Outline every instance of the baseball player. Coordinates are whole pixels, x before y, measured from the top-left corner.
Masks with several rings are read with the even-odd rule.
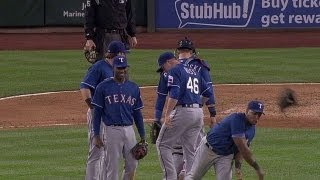
[[[128,80],[126,76],[128,69],[127,59],[123,56],[116,56],[113,62],[114,78],[107,79],[99,84],[94,95],[92,103],[95,106],[94,111],[94,138],[96,143],[96,147],[105,151],[106,170],[105,175],[106,179],[115,180],[119,180],[119,175],[118,175],[121,156],[123,156],[125,167],[123,175],[123,180],[130,180],[134,178],[134,176],[138,161],[135,159],[130,151],[137,143],[133,126],[133,121],[134,121],[138,130],[141,140],[140,142],[145,142],[145,132],[142,113],[141,112],[143,105],[140,95],[140,88],[133,82]],[[100,130],[101,120],[106,127],[105,133],[107,138],[102,141],[100,135]]]
[[[193,42],[185,37],[185,39],[179,41],[178,44],[176,51],[178,58],[181,63],[186,65],[198,72],[202,78],[206,81],[210,88],[213,93],[212,94],[209,98],[207,102],[205,103],[207,107],[210,114],[210,127],[212,127],[216,122],[216,117],[215,119],[216,114],[215,105],[215,100],[213,84],[210,74],[210,68],[208,64],[205,60],[199,59],[196,55],[196,50],[193,44]]]
[[[91,100],[95,92],[97,85],[105,79],[113,77],[113,68],[112,66],[113,62],[112,58],[118,55],[124,55],[126,51],[123,43],[119,41],[112,41],[109,45],[107,50],[106,57],[104,61],[100,61],[95,64],[91,66],[80,85],[80,89],[82,96],[86,103],[89,108],[87,112],[88,135],[89,149],[89,153],[87,161],[86,174],[86,180],[96,179],[100,179],[99,177],[101,173],[98,173],[105,169],[105,165],[102,163],[101,159],[103,156],[102,151],[96,148],[93,143],[93,120],[92,122],[93,107],[91,104]],[[103,126],[100,127],[103,128]]]
[[[188,67],[182,64],[174,58],[169,60],[165,58],[159,58],[159,69],[169,69],[168,74],[168,80],[167,80],[169,96],[165,113],[164,123],[159,134],[156,144],[162,169],[164,174],[164,179],[177,179],[177,173],[174,165],[172,151],[173,146],[175,145],[178,139],[180,139],[186,162],[186,172],[190,171],[195,151],[195,143],[198,136],[203,125],[203,120],[202,101],[201,96],[206,97],[211,96],[212,92],[204,80],[200,77],[199,73]]]
[[[240,154],[247,162],[250,165],[255,169],[260,180],[264,179],[264,172],[257,162],[247,144],[246,134],[249,134],[249,141],[253,139],[255,132],[255,126],[263,113],[264,107],[263,103],[259,101],[250,101],[247,107],[246,113],[233,113],[211,128],[206,137],[203,138],[196,153],[194,162],[191,170],[186,176],[185,180],[196,180],[201,179],[212,165],[214,166],[216,174],[218,180],[232,180],[232,162],[237,148]]]
[[[162,124],[161,120],[164,106],[165,104],[166,98],[168,94],[168,88],[167,84],[168,78],[168,70],[170,69],[166,69],[161,67],[156,71],[160,74],[160,78],[157,89],[157,98],[155,108],[155,120],[158,124]],[[182,176],[183,172],[182,172],[184,164],[183,153],[182,144],[181,146],[180,139],[179,139],[175,145],[173,147],[173,153],[172,151],[174,165],[177,173],[177,178],[178,176]],[[161,65],[161,62],[169,61],[174,60],[176,59],[173,53],[169,52],[165,52],[160,55],[158,61]]]
[[[242,165],[243,158],[236,145],[234,145],[234,157],[236,176],[237,180],[241,180],[243,179],[243,175],[241,167]],[[245,136],[247,143],[248,147],[250,147],[250,145],[255,135],[255,128],[250,128],[245,132]]]

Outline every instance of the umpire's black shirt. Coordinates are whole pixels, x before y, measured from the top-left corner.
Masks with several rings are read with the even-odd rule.
[[[85,31],[85,37],[88,39],[92,39],[94,35],[94,28],[110,30],[119,30],[126,29],[130,36],[135,37],[136,32],[135,21],[135,16],[131,0],[89,0],[91,5],[86,8],[85,19],[85,25],[84,23]]]

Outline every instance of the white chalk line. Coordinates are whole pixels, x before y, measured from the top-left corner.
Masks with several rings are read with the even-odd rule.
[[[266,84],[220,84],[214,85],[214,87],[223,86],[267,86],[289,85],[320,85],[320,83],[272,83],[268,84],[270,83]],[[12,96],[1,98],[0,97],[0,101],[3,100],[18,98],[25,97],[36,96],[53,94],[64,93],[70,93],[79,92],[79,90],[75,90],[71,91],[61,91],[51,92],[37,93],[20,95]],[[23,128],[42,127],[61,126],[72,126],[76,124],[68,124],[62,123],[64,124],[52,124],[36,125],[32,125],[16,126],[12,126],[4,127],[7,128]],[[158,86],[142,86],[144,87],[140,87],[140,89],[155,88]],[[156,119],[144,119],[145,122],[151,122],[155,120]],[[226,113],[232,110],[233,109],[228,109],[220,113]],[[78,125],[83,125],[86,123],[80,123]],[[4,128],[3,126],[0,126],[0,129],[4,129]]]

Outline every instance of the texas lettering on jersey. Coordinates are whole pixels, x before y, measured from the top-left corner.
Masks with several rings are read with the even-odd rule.
[[[125,103],[130,105],[133,106],[135,104],[136,100],[137,99],[130,96],[131,95],[119,94],[112,94],[114,95],[110,95],[105,97],[107,104]]]

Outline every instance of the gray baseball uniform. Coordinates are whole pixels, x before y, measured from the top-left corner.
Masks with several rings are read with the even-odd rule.
[[[186,172],[190,171],[193,162],[195,151],[195,143],[202,127],[203,127],[203,112],[201,106],[202,102],[201,99],[201,95],[208,97],[212,94],[212,92],[205,82],[201,78],[199,74],[191,69],[179,63],[168,72],[168,83],[170,98],[178,100],[175,109],[170,113],[171,125],[169,128],[165,123],[162,127],[156,144],[162,169],[164,174],[164,179],[175,180],[177,179],[177,173],[173,163],[172,148],[176,143],[178,138],[181,140],[182,147],[186,162]]]

